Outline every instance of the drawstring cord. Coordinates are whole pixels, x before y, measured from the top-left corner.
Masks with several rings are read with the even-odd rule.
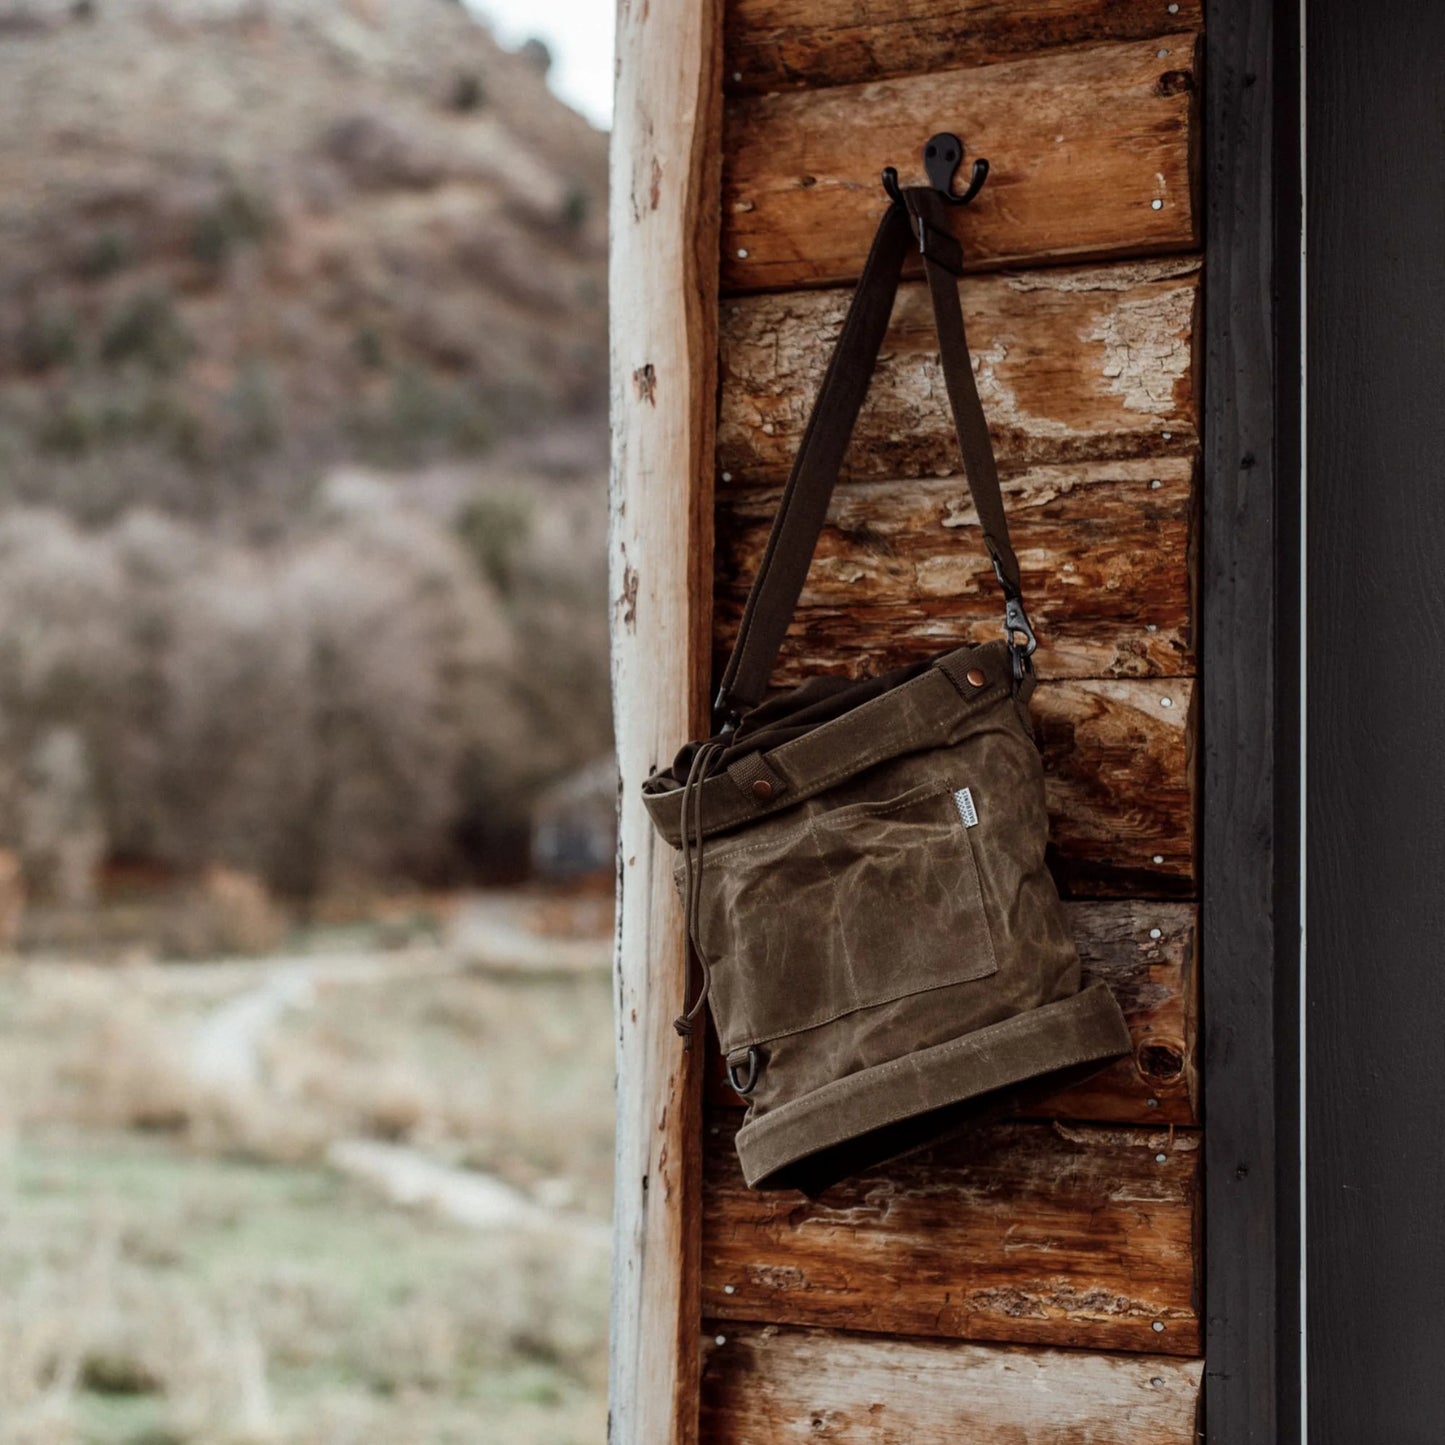
[[[701,905],[704,849],[705,844],[702,811],[702,785],[712,762],[727,746],[719,740],[701,743],[694,755],[682,790],[681,818],[684,919],[686,936],[700,966],[702,985],[696,997],[689,1002],[691,971],[690,966],[684,987],[684,1011],[674,1022],[675,1031],[684,1039],[685,1049],[691,1050],[694,1021],[703,1007],[710,992],[712,977],[711,965],[699,939],[698,917]]]

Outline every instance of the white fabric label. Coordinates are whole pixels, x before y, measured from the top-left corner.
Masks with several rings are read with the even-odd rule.
[[[954,791],[953,796],[960,816],[965,826],[971,828],[978,824],[978,815],[971,792],[968,786]]]

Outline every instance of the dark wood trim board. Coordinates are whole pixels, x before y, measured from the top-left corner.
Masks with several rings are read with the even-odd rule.
[[[1445,552],[1445,340],[1445,97],[1438,70],[1445,44],[1445,8],[1395,0],[1363,5],[1310,0],[1306,11],[1308,483],[1306,1154],[1309,1438],[1313,1445],[1408,1445],[1442,1439],[1437,1377],[1445,1354],[1445,1178],[1438,1147],[1445,1121],[1445,980],[1445,589],[1441,559]]]
[[[1298,1438],[1297,1339],[1298,855],[1299,180],[1298,9],[1269,0],[1211,0],[1206,6],[1204,195],[1206,207],[1205,360],[1201,655],[1201,932],[1205,1132],[1205,1438],[1213,1445],[1287,1445]]]

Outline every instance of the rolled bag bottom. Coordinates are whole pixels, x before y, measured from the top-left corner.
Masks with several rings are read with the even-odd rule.
[[[934,1142],[962,1119],[959,1107],[1008,1086],[1105,1062],[1130,1051],[1131,1041],[1121,1010],[1105,983],[1095,983],[1070,997],[1032,1008],[980,1029],[839,1078],[743,1124],[735,1140],[746,1183],[753,1188],[799,1188],[811,1193],[858,1169]]]

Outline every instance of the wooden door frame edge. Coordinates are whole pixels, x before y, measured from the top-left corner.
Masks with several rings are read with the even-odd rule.
[[[1206,1315],[1204,1437],[1212,1445],[1295,1445],[1299,1438],[1299,1245],[1300,719],[1300,185],[1299,0],[1205,0],[1204,179],[1206,233],[1201,585],[1201,950],[1205,1189],[1204,1309]]]
[[[614,960],[617,1116],[608,1439],[615,1445],[690,1445],[698,1439],[699,1377],[702,1048],[685,1053],[671,1023],[682,1007],[685,960],[671,849],[659,841],[641,804],[640,784],[687,739],[706,734],[710,669],[722,97],[722,0],[662,4],[620,0],[617,13],[617,73],[610,167],[610,350],[612,447],[609,560],[614,721],[619,769],[618,901]]]

